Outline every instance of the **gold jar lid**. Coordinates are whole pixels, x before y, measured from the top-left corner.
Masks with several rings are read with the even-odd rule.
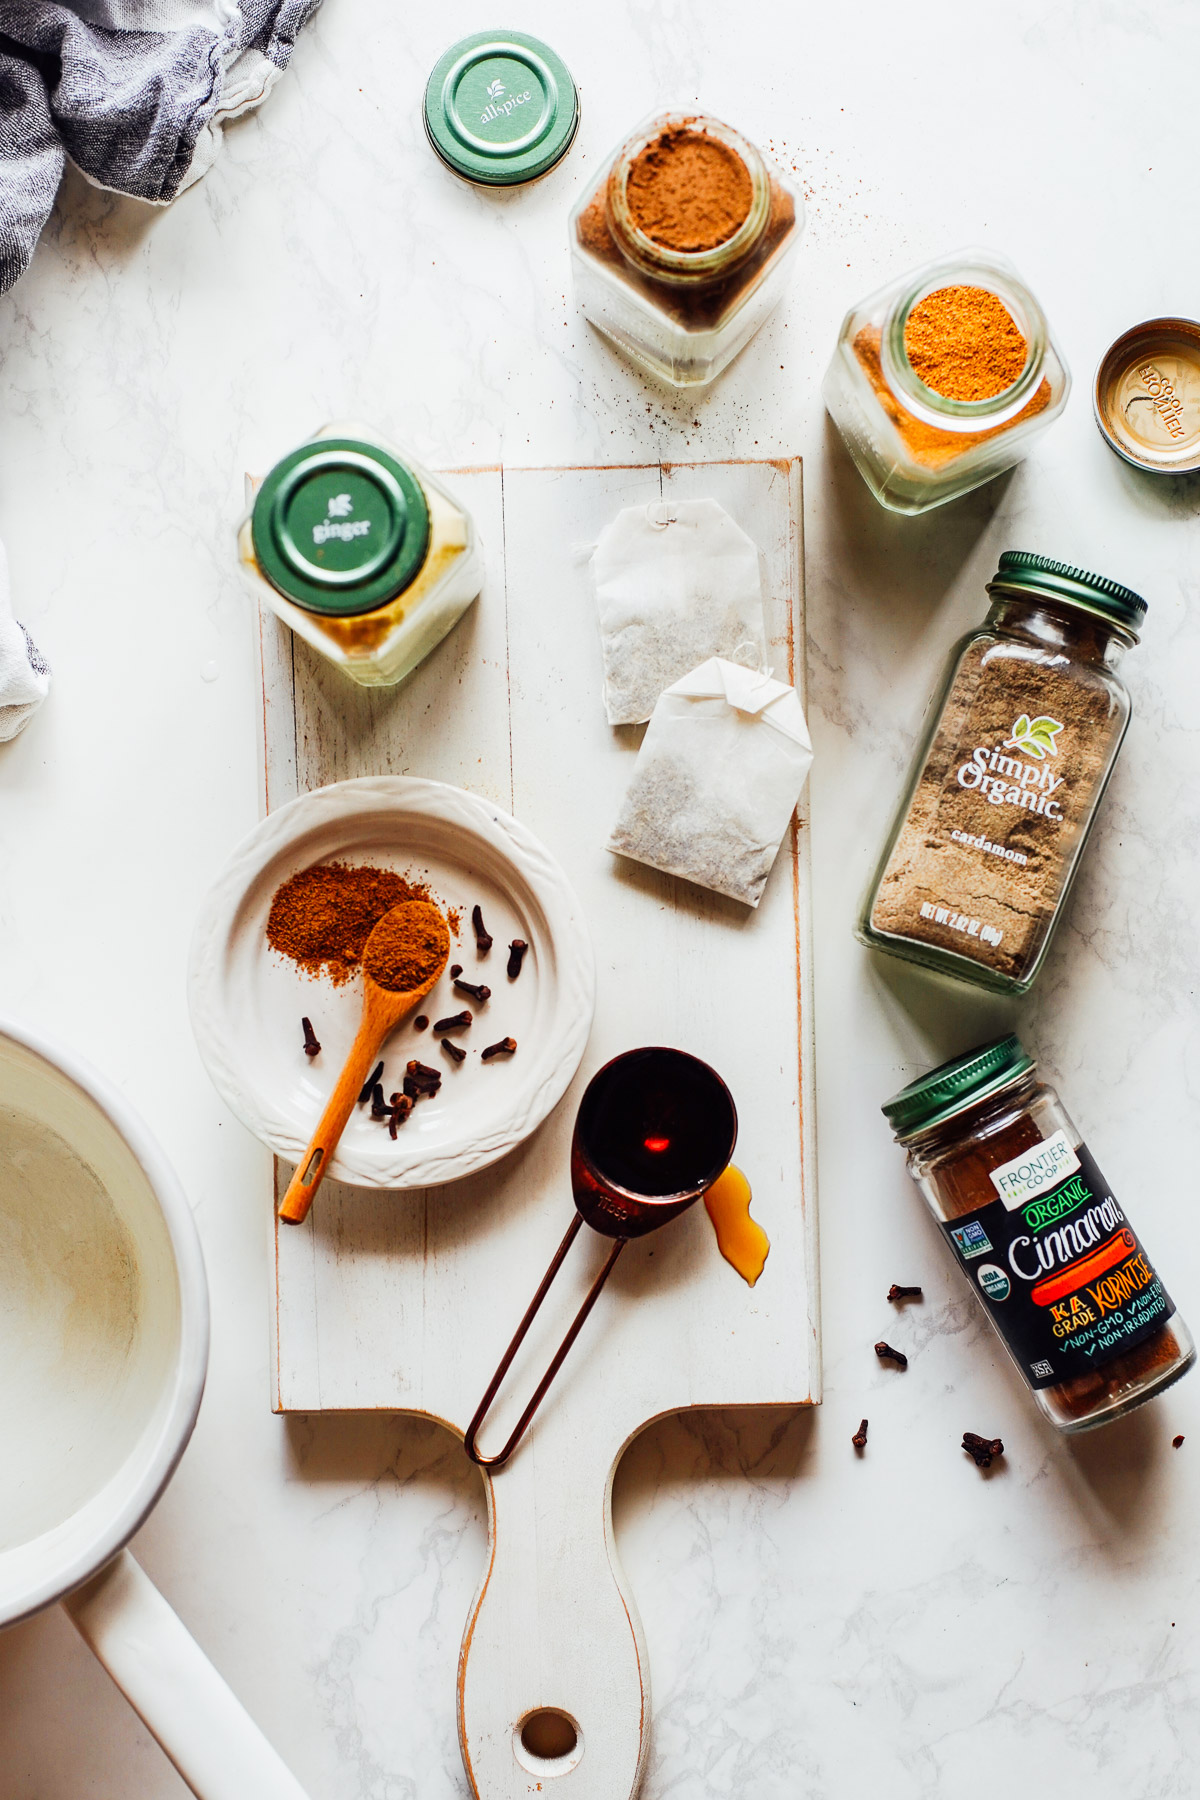
[[[1097,422],[1109,445],[1129,463],[1152,472],[1183,473],[1200,469],[1200,323],[1185,318],[1163,317],[1139,324],[1120,336],[1102,357],[1095,380],[1094,403]]]

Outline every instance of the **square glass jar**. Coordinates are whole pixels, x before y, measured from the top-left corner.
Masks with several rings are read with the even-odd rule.
[[[481,591],[483,576],[482,557],[472,519],[442,484],[408,454],[370,428],[353,422],[327,424],[274,465],[265,477],[247,479],[247,509],[237,527],[238,568],[249,591],[318,652],[362,686],[397,685],[432,651]]]
[[[985,251],[965,250],[910,272],[859,303],[846,315],[823,386],[825,404],[868,487],[880,503],[896,513],[917,514],[970,492],[1022,459],[1033,439],[1059,416],[1070,392],[1070,376],[1038,303],[1007,260]],[[939,290],[957,286],[983,288],[1001,302],[1026,340],[1025,366],[1013,384],[990,398],[968,401],[947,398],[925,385],[914,371],[905,346],[908,317],[920,303]]]
[[[731,128],[706,115],[667,112],[644,121],[606,163],[601,176],[575,207],[569,225],[574,288],[584,316],[637,365],[677,389],[707,386],[738,355],[777,304],[785,286],[790,259],[804,227],[803,206],[793,188],[753,145]],[[750,179],[750,210],[732,235],[711,249],[674,249],[639,228],[629,204],[628,183],[636,162],[661,139],[674,133],[695,134],[714,140],[740,159]]]

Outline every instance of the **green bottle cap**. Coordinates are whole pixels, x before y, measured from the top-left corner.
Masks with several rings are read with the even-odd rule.
[[[1136,641],[1148,608],[1145,600],[1135,592],[1114,580],[1028,552],[1007,550],[1000,557],[997,575],[988,586],[988,592],[1028,594],[1065,601],[1118,624]]]
[[[455,173],[473,182],[491,186],[512,186],[534,179],[554,166],[565,155],[575,135],[579,116],[577,91],[568,69],[545,43],[517,31],[495,31],[474,34],[453,45],[440,59],[428,79],[424,103],[425,127],[434,150]]]
[[[1034,1068],[1035,1064],[1014,1033],[957,1056],[912,1082],[883,1105],[882,1110],[900,1142],[946,1120]]]
[[[318,439],[292,452],[273,467],[256,496],[252,518],[253,545],[260,568],[277,589],[309,611],[342,616],[366,613],[408,587],[424,561],[429,539],[429,512],[423,488],[406,467],[378,447],[350,439]]]

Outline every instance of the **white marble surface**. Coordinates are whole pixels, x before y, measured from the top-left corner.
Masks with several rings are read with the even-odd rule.
[[[584,123],[567,163],[528,193],[487,198],[457,184],[428,153],[417,115],[423,78],[450,35],[496,22],[477,0],[444,15],[367,0],[327,0],[266,110],[234,131],[215,171],[165,215],[68,183],[29,276],[0,305],[0,521],[20,612],[55,664],[53,699],[23,738],[0,754],[0,1005],[86,1051],[122,1084],[160,1133],[194,1199],[212,1278],[215,1329],[209,1390],[194,1443],[136,1552],[318,1800],[448,1800],[465,1794],[452,1717],[456,1649],[484,1547],[480,1482],[448,1435],[405,1419],[276,1419],[266,1410],[267,1157],[223,1110],[200,1071],[185,1018],[184,959],[196,900],[255,815],[255,693],[230,537],[242,472],[336,413],[377,415],[436,463],[593,461],[800,452],[806,457],[826,1401],[816,1417],[717,1415],[655,1426],[629,1451],[617,1484],[618,1535],[647,1628],[657,1711],[646,1796],[928,1800],[1085,1790],[1098,1800],[1191,1795],[1200,1740],[1194,1648],[1200,1381],[1075,1447],[1044,1426],[961,1293],[876,1109],[903,1078],[1018,1014],[1194,1325],[1200,1314],[1200,1242],[1196,1222],[1200,1021],[1196,990],[1200,486],[1142,478],[1111,457],[1090,421],[1089,376],[1105,343],[1139,317],[1196,309],[1193,150],[1183,71],[1200,50],[1200,18],[1189,4],[976,8],[945,0],[851,8],[631,1],[588,11],[529,0],[509,22],[550,37],[580,79]],[[1071,914],[1035,997],[1019,1010],[872,960],[848,935],[918,721],[952,638],[982,616],[983,583],[1006,546],[1029,547],[1127,579],[1151,601],[1145,643],[1127,662],[1136,718]],[[698,100],[777,152],[802,178],[812,214],[785,306],[707,398],[675,400],[643,383],[580,324],[569,298],[564,226],[570,202],[616,139],[660,103]],[[920,522],[877,510],[823,420],[817,388],[844,307],[898,269],[971,240],[1008,252],[1043,300],[1077,379],[1068,413],[1016,474]],[[174,1800],[183,1786],[56,1611],[0,1639],[0,1795],[5,1800]],[[963,1427],[1002,1434],[1009,1454],[985,1477],[956,1448]],[[923,1282],[926,1304],[896,1320],[882,1298],[892,1280]],[[883,1332],[912,1352],[907,1374],[879,1368],[870,1345]],[[865,1412],[871,1444],[858,1461],[848,1438]]]

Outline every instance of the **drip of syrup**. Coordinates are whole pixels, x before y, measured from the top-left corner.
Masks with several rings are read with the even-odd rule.
[[[714,1229],[720,1253],[750,1286],[754,1286],[762,1273],[770,1248],[770,1241],[761,1226],[750,1217],[751,1190],[747,1178],[731,1163],[704,1195],[705,1206]]]

